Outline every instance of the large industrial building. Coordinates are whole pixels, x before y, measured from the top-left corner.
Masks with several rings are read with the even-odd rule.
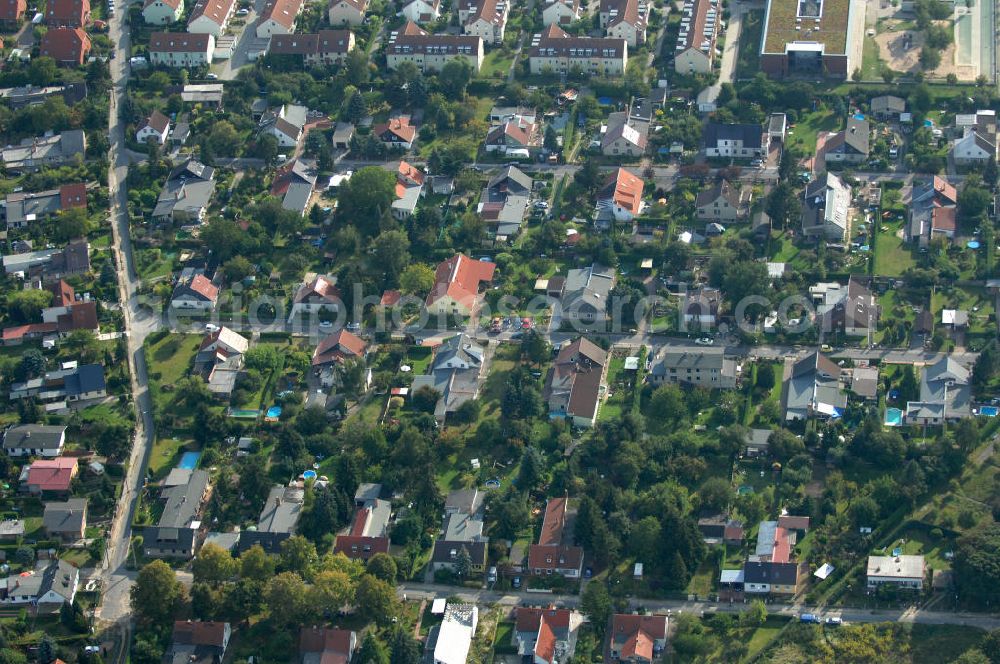
[[[861,65],[865,11],[865,0],[768,0],[761,46],[760,68],[771,77],[779,78],[795,76],[847,79]]]

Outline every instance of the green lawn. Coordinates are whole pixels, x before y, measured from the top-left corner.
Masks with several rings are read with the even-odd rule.
[[[168,399],[167,393],[162,390],[162,386],[175,385],[181,378],[190,375],[193,361],[201,342],[201,337],[197,335],[190,335],[168,334],[154,343],[146,345],[146,354],[152,386],[151,390],[157,409],[165,406]]]
[[[489,373],[481,391],[481,399],[483,403],[482,416],[499,416],[499,409],[506,385],[508,375],[515,367],[520,346],[501,345],[497,349],[492,360]]]
[[[751,79],[759,70],[759,56],[764,14],[763,10],[754,10],[743,14],[740,30],[736,69],[736,79]]]
[[[748,650],[747,659],[751,658],[770,644],[776,638],[788,621],[787,618],[776,616],[767,616],[765,624],[754,631],[748,643]]]
[[[432,360],[433,354],[433,349],[429,347],[419,346],[415,346],[407,349],[406,359],[406,363],[410,365],[412,370],[411,373],[414,375],[426,374]]]
[[[870,37],[865,34],[863,46],[862,75],[864,80],[880,79],[882,71],[882,64],[880,60],[878,46],[874,37]]]
[[[789,148],[797,148],[807,154],[815,154],[817,134],[821,131],[837,131],[840,127],[840,119],[833,110],[823,109],[818,111],[805,114],[789,133],[791,134],[788,143]]]
[[[875,261],[875,274],[882,276],[900,276],[908,269],[915,266],[916,262],[913,255],[912,245],[906,243],[904,239],[896,235],[901,228],[902,224],[898,222],[882,224],[888,230],[884,231],[879,230],[878,234]]]
[[[489,51],[485,56],[480,72],[480,77],[485,78],[499,78],[507,76],[513,61],[513,53],[507,53],[502,49],[497,48]]]
[[[175,465],[181,453],[181,448],[192,441],[177,437],[157,437],[149,461],[149,473],[152,478],[158,479],[167,474]]]

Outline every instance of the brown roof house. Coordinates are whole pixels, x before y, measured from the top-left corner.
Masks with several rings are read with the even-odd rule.
[[[316,627],[303,627],[300,632],[299,651],[301,664],[349,664],[357,645],[357,635],[354,631],[340,629]]]
[[[566,661],[572,658],[575,650],[578,627],[581,621],[579,614],[565,608],[516,607],[515,612],[515,627],[512,639],[519,655],[525,658],[530,658],[533,664],[553,664]]]
[[[608,641],[605,662],[628,662],[632,664],[649,664],[665,649],[668,626],[668,617],[661,615],[647,615],[615,614],[612,618]]]
[[[749,218],[750,208],[752,197],[750,187],[737,188],[725,180],[719,180],[711,188],[701,191],[696,198],[696,207],[697,219],[705,221],[742,221]]]
[[[336,312],[340,304],[339,291],[336,286],[336,277],[317,275],[301,284],[294,295],[289,321],[302,314],[316,314],[323,311]]]
[[[211,664],[222,662],[232,634],[231,625],[227,622],[205,621],[188,621],[175,621],[172,641],[167,660],[171,662],[185,662],[189,664]]]
[[[50,27],[58,27],[80,28],[85,27],[90,21],[91,8],[89,0],[48,0],[45,15],[45,22]]]
[[[42,38],[39,55],[52,57],[58,64],[66,66],[81,66],[91,49],[91,42],[85,31],[78,27],[73,28],[64,27],[60,28],[50,28]]]
[[[219,291],[218,286],[214,285],[211,280],[202,273],[192,272],[186,274],[182,273],[172,294],[170,306],[175,309],[186,310],[213,311],[218,301]]]
[[[136,140],[140,143],[144,143],[151,140],[161,145],[166,143],[170,128],[170,122],[169,118],[158,110],[154,110],[139,126],[136,133]]]
[[[548,402],[550,419],[568,418],[574,426],[592,428],[596,422],[601,401],[607,390],[604,382],[608,366],[608,353],[586,338],[580,338],[564,346],[557,356],[547,382],[545,392]]]
[[[530,545],[528,555],[528,573],[540,576],[550,576],[554,574],[570,578],[580,578],[584,554],[583,548],[569,544],[571,535],[567,527],[568,507],[568,497],[551,498],[547,504],[538,543]]]
[[[341,329],[322,340],[315,349],[311,361],[314,372],[320,379],[321,384],[325,387],[332,387],[337,381],[339,367],[349,360],[357,360],[364,361],[367,355],[367,343],[359,337],[345,329]]]
[[[0,3],[0,22],[9,27],[13,27],[19,25],[23,19],[27,6],[26,0],[2,0]]]

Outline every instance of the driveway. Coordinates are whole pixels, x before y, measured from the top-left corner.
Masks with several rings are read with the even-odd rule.
[[[719,67],[719,77],[716,82],[701,92],[698,97],[698,103],[714,103],[718,96],[721,89],[721,84],[725,82],[734,83],[735,69],[737,59],[743,7],[737,5],[731,16],[725,36],[725,42],[724,49]]]
[[[255,0],[248,16],[240,17],[246,22],[238,36],[232,57],[220,63],[212,65],[212,71],[218,75],[221,80],[234,80],[240,68],[249,63],[248,54],[252,47],[260,45],[266,47],[266,40],[258,40],[255,31],[259,12],[263,9],[266,0]]]

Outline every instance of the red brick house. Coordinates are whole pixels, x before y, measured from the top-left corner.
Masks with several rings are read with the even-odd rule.
[[[60,27],[58,28],[50,28],[42,38],[39,55],[52,57],[59,65],[70,66],[81,66],[91,49],[91,42],[85,31],[78,27],[71,28]]]
[[[83,28],[90,22],[91,8],[89,0],[48,0],[45,15],[45,22],[50,28],[56,27]]]

